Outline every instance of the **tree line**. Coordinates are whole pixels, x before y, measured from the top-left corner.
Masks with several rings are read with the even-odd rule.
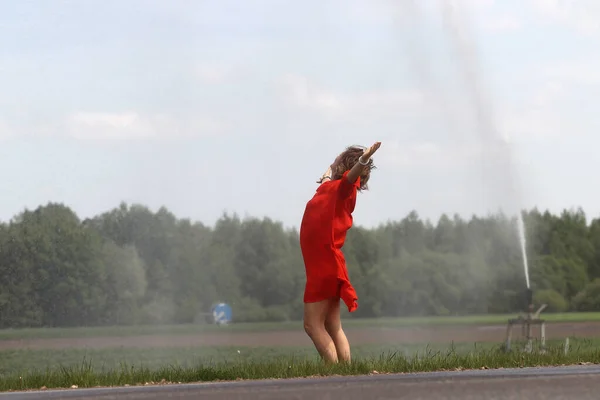
[[[26,210],[0,226],[0,328],[186,323],[204,323],[212,304],[223,301],[232,305],[235,321],[281,321],[302,319],[304,271],[297,230],[267,218],[244,218],[225,214],[212,226],[177,217],[164,207],[155,212],[142,205],[126,204],[90,219],[82,220],[64,204],[49,203],[34,210]],[[421,218],[413,211],[400,221],[390,221],[372,229],[356,226],[350,230],[344,250],[351,279],[359,295],[359,308],[351,317],[458,315],[517,312],[524,308],[525,277],[515,218],[500,213],[466,220],[458,216],[443,215],[435,224]],[[522,213],[527,230],[527,245],[531,282],[537,304],[548,303],[550,311],[591,311],[600,308],[600,219],[587,220],[583,210],[565,210],[559,215],[533,209]]]

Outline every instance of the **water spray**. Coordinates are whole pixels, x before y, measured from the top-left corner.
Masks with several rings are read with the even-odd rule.
[[[509,319],[507,327],[505,350],[510,352],[513,325],[521,325],[522,329],[522,335],[525,340],[525,346],[524,351],[529,352],[533,352],[533,334],[532,332],[534,324],[539,326],[540,340],[540,351],[545,353],[545,321],[539,318],[540,313],[548,306],[544,303],[538,310],[534,312],[533,292],[530,285],[529,270],[526,247],[527,247],[525,226],[522,214],[518,212],[517,223],[517,227],[518,231],[525,276],[526,284],[524,308],[525,310],[525,316],[521,315],[515,319]]]
[[[517,221],[518,225],[518,230],[520,243],[525,275],[526,282],[526,286],[529,291],[530,285],[529,272],[528,261],[526,247],[526,239],[525,226],[523,218],[521,213],[519,213]]]
[[[533,351],[533,327],[539,326],[542,352],[545,348],[545,321],[538,317],[547,305],[543,305],[535,312],[533,301],[533,293],[530,282],[525,225],[519,203],[516,178],[512,170],[512,155],[509,142],[499,134],[494,119],[494,113],[492,101],[486,90],[481,72],[475,43],[459,1],[445,0],[437,0],[447,40],[452,49],[460,70],[465,92],[482,146],[481,163],[496,162],[500,164],[501,175],[493,177],[493,183],[502,185],[492,197],[497,198],[501,195],[509,194],[510,208],[517,213],[517,229],[525,277],[525,289],[521,309],[523,313],[517,317],[508,321],[506,337],[506,350],[510,350],[513,327],[519,324],[522,328],[522,334],[526,342],[525,351]],[[419,37],[409,38],[409,49],[412,54],[411,61],[421,83],[430,91],[436,93],[436,101],[443,103],[445,111],[449,108],[451,103],[441,95],[440,85],[435,79],[418,43],[413,43],[413,39],[420,43]],[[403,10],[408,16],[410,21],[419,21],[421,14],[416,0],[407,0]],[[447,111],[445,117],[451,117]],[[485,175],[485,170],[482,174],[482,180]],[[485,187],[485,179],[481,186]]]
[[[509,144],[499,138],[494,121],[492,106],[489,96],[485,95],[477,58],[475,46],[469,39],[468,24],[460,18],[460,12],[457,2],[446,0],[439,0],[443,23],[458,60],[460,64],[470,101],[474,111],[478,130],[484,145],[483,149],[486,149],[485,143],[504,151],[493,154],[503,156],[506,168],[511,169],[510,149],[506,148]],[[533,325],[539,326],[541,346],[541,351],[545,351],[545,321],[539,318],[540,313],[547,307],[543,304],[538,310],[534,312],[533,293],[530,283],[524,219],[521,212],[517,212],[517,227],[524,270],[526,287],[523,308],[525,314],[508,321],[506,340],[506,351],[510,350],[513,326],[520,325],[526,342],[525,351],[529,352],[533,351]],[[509,185],[514,184],[513,180],[508,180]],[[503,188],[505,192],[514,187]]]

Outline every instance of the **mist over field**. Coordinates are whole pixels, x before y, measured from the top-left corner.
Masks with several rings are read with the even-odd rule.
[[[0,327],[18,327],[116,325],[182,323],[204,323],[212,305],[221,300],[232,305],[235,322],[301,320],[304,273],[297,232],[274,220],[223,215],[214,227],[176,217],[165,208],[154,212],[140,205],[122,205],[95,218],[82,221],[68,207],[58,204],[49,204],[19,215],[9,224],[0,225],[0,269],[5,277],[0,284]],[[415,211],[399,221],[391,221],[374,229],[356,227],[349,233],[345,250],[350,276],[359,294],[359,308],[355,317],[454,315],[516,312],[523,309],[522,296],[525,285],[514,219],[501,215],[464,220],[458,217],[443,217],[435,224],[420,219]],[[536,234],[529,234],[529,253],[532,261],[531,276],[537,303],[550,303],[549,311],[595,310],[594,296],[599,276],[600,220],[593,220],[590,226],[581,212],[566,212],[559,216],[533,210],[525,213],[526,224]]]
[[[593,185],[595,125],[591,107],[572,108],[599,89],[594,60],[585,59],[598,40],[590,36],[578,46],[564,46],[587,20],[576,6],[564,21],[537,2],[519,10],[493,1],[330,2],[281,5],[268,1],[249,3],[172,2],[169,6],[155,2],[106,3],[98,9],[82,3],[54,7],[0,6],[0,30],[14,40],[0,58],[0,107],[0,158],[5,183],[0,219],[0,316],[1,328],[190,323],[208,323],[211,306],[220,301],[232,305],[235,322],[301,320],[304,270],[296,233],[306,202],[315,191],[315,179],[347,144],[383,141],[368,192],[360,195],[345,250],[351,279],[359,294],[357,317],[464,315],[521,311],[525,279],[516,218],[523,209],[531,284],[538,302],[548,302],[550,311],[593,310],[600,272],[597,185]],[[539,50],[537,26],[561,36],[553,50]],[[551,23],[568,26],[569,32],[558,33]]]
[[[0,2],[0,162],[2,197],[0,204],[0,391],[12,391],[338,375],[402,373],[597,363],[600,283],[600,187],[597,182],[600,115],[596,100],[600,91],[600,7],[588,0],[459,0],[189,1],[185,0],[61,1]],[[350,315],[342,305],[343,326],[351,344],[352,364],[325,365],[302,326],[305,276],[298,231],[306,203],[317,189],[316,181],[346,145],[368,145],[381,140],[368,190],[359,194],[344,251],[352,284],[358,293],[358,310]],[[526,286],[532,289],[534,306],[545,304],[545,344],[535,331],[531,348],[515,326],[510,349],[506,344],[506,321],[525,310]],[[232,307],[232,322],[216,323],[212,310],[224,303]]]

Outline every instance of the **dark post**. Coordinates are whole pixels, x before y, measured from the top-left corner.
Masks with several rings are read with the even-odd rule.
[[[532,289],[528,288],[526,290],[526,299],[525,310],[528,312],[532,312],[533,310],[533,293]]]
[[[526,309],[527,315],[525,329],[526,327],[526,341],[527,339],[526,349],[527,353],[532,351],[532,328],[531,323],[532,325],[533,311],[534,313],[533,306],[533,292],[530,288],[526,288]]]

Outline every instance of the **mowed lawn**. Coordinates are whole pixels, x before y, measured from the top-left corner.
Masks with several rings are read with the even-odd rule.
[[[313,347],[276,347],[204,346],[203,347],[145,348],[72,349],[44,349],[40,350],[20,349],[0,351],[0,376],[21,371],[42,370],[59,366],[68,367],[89,364],[96,370],[109,370],[118,369],[123,365],[153,369],[168,366],[191,367],[195,365],[218,365],[245,362],[269,362],[280,359],[295,360],[313,360],[317,358],[317,354]],[[447,344],[391,346],[392,345],[362,345],[353,347],[353,355],[358,358],[377,357],[383,354],[389,355],[393,354],[405,356],[411,356],[420,352],[425,353],[446,351],[451,348],[460,353],[494,348],[495,344],[475,345],[471,343],[452,345]]]
[[[36,349],[20,348],[18,342],[0,352],[0,377],[33,370],[41,370],[88,365],[96,371],[121,369],[123,365],[153,369],[169,366],[188,368],[199,365],[215,365],[247,363],[268,363],[275,360],[316,360],[317,354],[312,346],[281,347],[277,346],[242,347],[238,346],[154,347],[129,348],[121,346],[105,348],[41,348]],[[208,324],[198,325],[56,328],[22,329],[0,330],[0,341],[66,338],[127,337],[150,335],[192,335],[202,333],[235,332],[239,333],[252,332],[302,331],[302,323],[297,321],[278,323],[233,324],[220,327]],[[457,355],[498,349],[501,343],[470,343],[449,343],[411,344],[407,343],[363,344],[353,346],[353,354],[355,358],[386,357],[394,356],[411,357],[418,354],[442,354],[450,350]],[[487,315],[483,316],[410,318],[356,319],[348,318],[343,321],[347,330],[375,327],[413,327],[501,325],[516,315]],[[549,323],[600,322],[600,313],[566,313],[543,315]],[[600,331],[597,339],[583,339],[571,338],[571,351],[586,353],[600,347]],[[562,341],[549,341],[550,345],[560,346]]]
[[[220,332],[262,332],[285,331],[302,329],[302,322],[298,321],[291,322],[243,323],[236,323],[226,326],[217,326],[209,324],[193,324],[150,326],[93,327],[61,328],[33,328],[0,330],[0,340],[46,339],[59,338],[119,337],[150,335],[191,335],[199,333]],[[436,326],[500,325],[506,323],[508,319],[515,318],[515,314],[507,315],[491,315],[448,317],[426,317],[363,319],[348,318],[344,319],[345,330],[374,327],[381,328]],[[589,322],[600,322],[600,312],[592,313],[571,313],[541,314],[548,323]]]
[[[119,370],[126,365],[130,368],[147,368],[152,370],[166,366],[188,368],[200,365],[207,366],[229,365],[243,363],[267,363],[285,361],[292,362],[315,361],[319,358],[313,347],[271,347],[208,346],[202,347],[149,348],[68,349],[44,349],[40,350],[20,349],[0,351],[0,377],[33,371],[40,371],[65,367],[70,368],[86,365],[97,371]],[[438,357],[447,353],[463,355],[471,353],[476,354],[483,352],[499,351],[501,343],[439,343],[426,345],[415,344],[399,345],[366,345],[352,346],[353,357],[357,359],[400,357]],[[600,343],[600,339],[570,339],[570,352],[580,353],[598,349]],[[559,348],[565,344],[561,341],[548,341],[548,347]],[[515,343],[515,349],[520,344]]]
[[[374,370],[382,372],[410,372],[449,369],[488,368],[536,366],[600,362],[600,331],[597,338],[570,338],[569,354],[564,353],[564,340],[548,340],[549,353],[526,355],[519,352],[505,353],[501,351],[502,343],[498,343],[362,344],[353,346],[354,363],[350,366],[325,367],[318,359],[317,353],[312,346],[281,347],[273,346],[244,347],[238,346],[125,347],[93,348],[19,348],[19,340],[53,339],[58,338],[129,337],[144,335],[192,335],[200,333],[235,332],[264,332],[302,330],[302,323],[298,321],[281,323],[234,324],[227,326],[195,325],[22,329],[0,331],[0,339],[10,346],[0,352],[0,391],[72,386],[87,387],[107,385],[137,384],[165,379],[172,382],[185,382],[238,379],[284,378],[317,375],[369,373]],[[503,325],[516,315],[488,315],[462,317],[360,319],[345,319],[346,330],[374,327],[416,327],[494,325]],[[548,323],[600,322],[600,313],[544,314]],[[512,349],[518,349],[520,344],[515,342]],[[12,345],[7,340],[17,340]]]
[[[245,348],[219,347],[160,349],[123,349],[85,350],[72,349],[60,350],[13,350],[0,352],[0,391],[51,388],[88,387],[151,384],[161,382],[167,383],[246,379],[284,378],[335,375],[358,375],[374,373],[400,373],[425,371],[523,367],[562,365],[600,362],[599,339],[573,339],[569,353],[565,353],[562,341],[550,342],[547,353],[502,352],[498,344],[475,345],[471,344],[451,345],[447,344],[422,347],[360,346],[354,347],[354,359],[352,364],[324,365],[317,357],[313,348]]]

